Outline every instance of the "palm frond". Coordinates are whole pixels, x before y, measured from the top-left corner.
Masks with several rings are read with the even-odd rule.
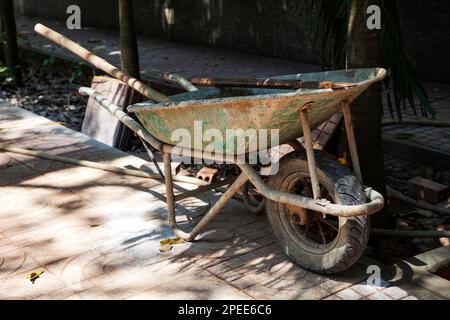
[[[398,119],[401,120],[402,116],[402,111],[399,106],[408,102],[417,116],[415,97],[417,97],[420,104],[422,116],[426,116],[428,111],[435,118],[435,113],[431,106],[425,89],[416,74],[403,49],[403,43],[401,34],[400,19],[398,14],[398,10],[396,2],[391,0],[381,0],[382,8],[382,19],[381,40],[380,44],[381,48],[381,53],[383,66],[389,70],[389,76],[385,82],[386,86],[389,90],[392,79],[392,87]]]
[[[425,89],[416,74],[404,51],[401,33],[400,19],[396,2],[391,0],[382,0],[382,26],[380,36],[381,63],[388,71],[389,76],[385,79],[384,84],[388,91],[387,97],[388,107],[392,118],[394,118],[394,109],[397,116],[400,121],[402,120],[402,106],[409,104],[415,114],[417,115],[416,104],[416,97],[419,103],[422,116],[427,116],[429,112],[435,118],[435,112],[431,106]],[[314,2],[314,6],[318,6],[315,11],[318,12],[318,21],[316,31],[316,35],[320,33],[322,36],[322,67],[329,66],[333,69],[337,69],[341,68],[345,65],[345,61],[347,34],[347,22],[348,16],[349,0],[320,0]],[[388,90],[392,89],[392,94]]]
[[[322,34],[321,44],[322,50],[322,61],[323,67],[328,67],[332,69],[338,69],[343,68],[345,61],[345,47],[347,36],[347,24],[348,0],[342,0],[338,1],[334,0],[323,0],[319,1],[313,1],[313,6],[319,6],[316,10],[318,13],[315,36]],[[329,43],[332,43],[332,47],[329,47]]]

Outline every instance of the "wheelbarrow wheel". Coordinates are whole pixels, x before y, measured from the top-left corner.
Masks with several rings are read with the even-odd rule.
[[[285,253],[299,265],[307,269],[318,273],[331,274],[343,271],[351,266],[359,259],[367,245],[369,234],[369,218],[366,216],[347,218],[328,216],[324,218],[321,213],[290,206],[267,199],[266,208],[269,221]],[[331,156],[323,152],[315,150],[315,156],[322,198],[326,198],[334,203],[346,205],[355,205],[365,203],[362,185],[348,168],[340,164]],[[270,177],[268,181],[269,187],[282,192],[300,194],[312,198],[312,192],[306,155],[302,149],[289,154],[281,159],[278,173]]]

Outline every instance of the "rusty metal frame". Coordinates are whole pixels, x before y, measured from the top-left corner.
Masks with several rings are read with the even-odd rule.
[[[166,197],[168,209],[168,214],[169,222],[176,236],[184,239],[188,241],[194,240],[196,236],[200,234],[205,228],[220,212],[220,211],[233,196],[248,180],[246,174],[242,173],[232,182],[224,194],[219,199],[209,210],[205,216],[197,223],[193,230],[187,233],[179,229],[176,219],[176,212],[175,208],[176,198],[174,194],[171,165],[171,156],[168,152],[163,154],[164,164],[164,168],[166,191]],[[189,193],[189,196],[194,196],[199,193],[198,189],[194,190]],[[199,192],[203,193],[208,190],[205,188]],[[209,190],[218,186],[217,185],[209,188]],[[182,197],[178,197],[179,200]]]
[[[382,195],[370,188],[365,188],[365,194],[369,202],[361,205],[346,205],[334,204],[327,200],[321,199],[317,176],[317,171],[312,144],[311,133],[308,116],[308,104],[301,109],[300,119],[302,126],[307,154],[308,166],[312,182],[315,187],[314,199],[294,194],[286,193],[271,189],[262,179],[252,166],[245,164],[239,164],[234,156],[234,162],[242,171],[238,177],[226,179],[212,184],[204,185],[196,189],[175,196],[171,164],[171,153],[174,147],[161,142],[153,136],[138,123],[101,95],[90,88],[81,88],[80,92],[91,96],[141,138],[162,152],[164,161],[164,171],[166,191],[166,198],[168,209],[168,220],[176,236],[190,241],[195,239],[218,214],[225,205],[246,182],[250,181],[263,196],[271,200],[291,206],[304,208],[325,214],[341,217],[353,217],[373,214],[381,210],[384,205],[384,199]],[[175,206],[177,201],[203,193],[207,191],[228,184],[230,185],[226,191],[190,232],[181,231],[176,221],[176,211]],[[351,113],[348,100],[342,106],[351,156],[356,175],[362,182],[362,178],[351,119]],[[188,153],[193,157],[202,158],[210,160],[230,160],[226,155],[216,154],[205,156],[202,151],[186,149],[184,154]],[[183,183],[183,179],[176,178]]]
[[[189,92],[197,91],[199,89],[195,86],[185,78],[182,76],[178,74],[173,74],[167,73],[163,75],[163,79],[170,82],[174,82],[177,83]]]
[[[350,105],[348,101],[344,100],[342,103],[342,110],[344,118],[344,123],[346,131],[348,146],[349,146],[350,154],[352,162],[353,169],[357,178],[358,178],[361,183],[363,183],[362,173],[361,171],[359,159],[355,138],[353,127],[351,111]]]
[[[301,121],[304,139],[307,156],[308,167],[312,186],[313,196],[315,200],[319,200],[321,198],[320,187],[317,172],[317,168],[315,159],[312,139],[311,134],[311,130],[310,123],[308,115],[308,112],[312,104],[313,103],[308,103],[300,109]]]

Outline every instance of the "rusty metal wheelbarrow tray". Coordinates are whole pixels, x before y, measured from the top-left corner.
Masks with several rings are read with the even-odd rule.
[[[133,112],[148,131],[159,140],[167,144],[173,144],[172,133],[181,128],[186,129],[194,137],[195,129],[194,124],[200,120],[203,132],[209,129],[219,130],[225,138],[227,130],[244,130],[277,129],[279,133],[279,143],[283,144],[303,136],[303,129],[299,119],[300,109],[309,104],[309,119],[312,130],[340,110],[342,101],[351,102],[373,83],[385,77],[385,69],[365,69],[321,72],[317,73],[287,75],[273,78],[287,80],[349,82],[354,85],[342,90],[324,89],[301,89],[296,91],[288,90],[252,88],[207,88],[171,96],[172,103],[155,103],[151,101],[136,104],[128,107],[128,111]],[[242,142],[245,146],[234,143],[230,146],[225,139],[221,144],[215,146],[217,151],[222,149],[224,153],[232,151],[238,154],[249,151],[248,140]],[[178,146],[188,148],[198,148],[198,144],[194,144],[193,141],[181,141]],[[209,143],[203,142],[202,149]]]
[[[203,121],[204,128],[227,130],[229,125],[232,129],[243,129],[247,128],[262,129],[279,128],[286,132],[280,140],[280,144],[304,135],[305,139],[305,147],[308,154],[308,163],[313,189],[318,187],[316,167],[311,139],[311,129],[326,120],[337,111],[343,111],[354,171],[362,184],[362,180],[353,132],[349,106],[352,101],[373,83],[381,80],[386,74],[386,70],[376,68],[280,76],[279,79],[325,80],[349,82],[355,84],[342,90],[307,90],[287,91],[260,89],[250,89],[256,95],[249,95],[249,90],[240,91],[242,96],[235,97],[236,89],[226,88],[210,88],[171,96],[174,102],[158,103],[146,102],[130,106],[129,110],[137,115],[142,125],[133,120],[108,101],[99,93],[89,88],[82,88],[80,92],[90,95],[142,138],[162,152],[164,159],[164,171],[170,224],[177,235],[188,240],[194,240],[220,211],[223,207],[244,184],[250,181],[264,197],[273,201],[322,213],[342,217],[353,217],[374,214],[383,208],[384,202],[382,195],[369,187],[364,190],[367,203],[358,205],[344,205],[332,203],[320,198],[320,193],[315,194],[314,198],[282,192],[269,188],[252,166],[244,163],[235,163],[243,171],[237,178],[199,187],[197,192],[191,192],[174,196],[173,181],[171,170],[171,154],[174,149],[171,139],[171,132],[181,127],[192,128],[192,121]],[[228,189],[190,233],[186,233],[178,229],[175,210],[176,201],[208,191],[223,185],[229,185]],[[190,145],[186,147],[192,157],[206,158],[203,150],[194,150]],[[210,160],[225,161],[225,154],[214,154],[206,153]],[[252,113],[257,113],[260,122],[250,121]],[[313,120],[309,120],[310,113]],[[277,112],[283,116],[277,116]]]
[[[213,220],[227,203],[246,183],[251,182],[262,196],[273,202],[287,206],[296,211],[309,210],[318,214],[337,216],[340,223],[348,218],[370,215],[382,209],[384,205],[384,197],[371,188],[366,187],[361,191],[367,203],[345,205],[322,198],[311,137],[311,128],[316,126],[341,109],[344,115],[344,121],[348,139],[353,167],[358,180],[362,185],[362,179],[351,120],[350,103],[371,84],[382,79],[387,71],[383,69],[365,69],[360,70],[289,76],[288,79],[293,78],[313,79],[317,77],[342,81],[352,80],[355,85],[343,90],[298,90],[294,92],[266,91],[257,90],[257,95],[236,97],[231,96],[228,88],[221,89],[213,88],[178,95],[173,97],[175,101],[162,104],[147,103],[130,106],[129,110],[135,112],[143,125],[138,123],[106,99],[99,93],[90,88],[81,88],[80,92],[91,96],[143,139],[162,152],[164,161],[164,178],[169,222],[175,235],[188,241],[194,240]],[[251,124],[259,129],[283,127],[287,132],[279,142],[284,143],[303,135],[305,139],[305,146],[313,197],[283,191],[271,188],[261,177],[254,167],[246,163],[234,162],[242,172],[236,177],[230,177],[205,186],[201,186],[194,190],[175,195],[172,173],[171,156],[175,146],[171,143],[171,130],[176,130],[183,126],[189,127],[191,121],[205,120],[207,128],[226,130],[228,125],[235,129],[247,124],[246,128],[253,128],[242,120],[243,114],[248,121],[253,111],[257,113],[261,122]],[[176,202],[225,185],[229,185],[225,192],[192,229],[188,232],[180,229],[176,220]],[[186,147],[192,157],[206,159],[204,151],[192,149],[190,145]],[[224,161],[224,154],[211,157],[211,153],[206,153],[210,159]],[[214,118],[210,112],[222,112],[222,117]],[[308,268],[317,268],[315,266],[295,261]],[[356,252],[362,252],[364,246],[362,241]],[[273,115],[277,112],[285,115],[281,118]],[[179,111],[182,117],[175,117]],[[220,93],[226,97],[218,98]],[[193,101],[194,97],[203,99]],[[309,120],[310,113],[313,120]]]

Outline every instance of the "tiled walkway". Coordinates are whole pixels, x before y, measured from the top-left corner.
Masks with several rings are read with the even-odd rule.
[[[143,298],[220,299],[415,299],[400,288],[373,287],[365,284],[367,265],[363,260],[343,275],[331,277],[318,276],[290,263],[281,251],[274,239],[264,217],[257,217],[248,212],[239,202],[231,201],[224,209],[202,241],[177,245],[167,252],[159,252],[159,241],[172,235],[166,221],[166,207],[161,198],[165,188],[159,183],[151,180],[120,175],[9,153],[0,153],[0,279],[0,298],[49,299],[139,299]],[[321,67],[296,62],[238,53],[232,51],[198,47],[158,40],[141,39],[139,44],[143,76],[149,79],[155,71],[167,71],[180,73],[188,77],[196,75],[230,77],[253,77],[316,71]],[[22,147],[27,147],[84,159],[140,167],[144,161],[96,142],[82,135],[20,109],[2,107],[0,111],[0,142]],[[98,30],[67,31],[50,21],[43,22],[66,34],[90,48],[103,57],[118,65],[118,36]],[[180,221],[188,224],[197,221],[218,195],[211,193],[201,199],[186,199],[178,208]],[[440,120],[449,120],[450,86],[427,83],[434,106],[439,107]],[[48,41],[32,34],[35,19],[19,18],[18,23],[22,44],[45,50],[50,48]],[[45,271],[33,284],[26,277],[34,271]],[[388,133],[397,127],[389,127]],[[190,188],[186,184],[178,188]]]
[[[444,84],[425,82],[425,87],[430,100],[431,105],[436,113],[436,119],[425,119],[419,115],[421,110],[417,109],[417,116],[410,107],[403,111],[403,119],[406,121],[418,121],[427,120],[431,125],[395,125],[385,126],[383,130],[383,137],[418,146],[422,148],[427,148],[450,156],[450,127],[440,127],[432,126],[433,121],[438,122],[445,122],[450,123],[450,84]],[[392,121],[386,100],[384,100],[384,110],[385,116],[383,121]]]
[[[171,237],[172,233],[166,222],[166,205],[161,199],[165,187],[153,180],[120,175],[11,153],[0,153],[0,299],[239,299],[414,299],[400,288],[373,287],[365,284],[367,264],[362,261],[340,276],[326,277],[311,273],[291,263],[277,245],[264,217],[257,217],[246,210],[239,202],[232,200],[223,210],[201,241],[175,245],[169,252],[160,252],[160,240]],[[80,134],[23,110],[4,106],[0,108],[0,144],[44,150],[51,153],[140,168],[142,160],[98,143]],[[201,199],[186,199],[178,208],[180,223],[189,224],[196,222],[218,195],[212,193]],[[34,284],[27,278],[31,273],[44,271]],[[181,189],[189,186],[177,185]]]

